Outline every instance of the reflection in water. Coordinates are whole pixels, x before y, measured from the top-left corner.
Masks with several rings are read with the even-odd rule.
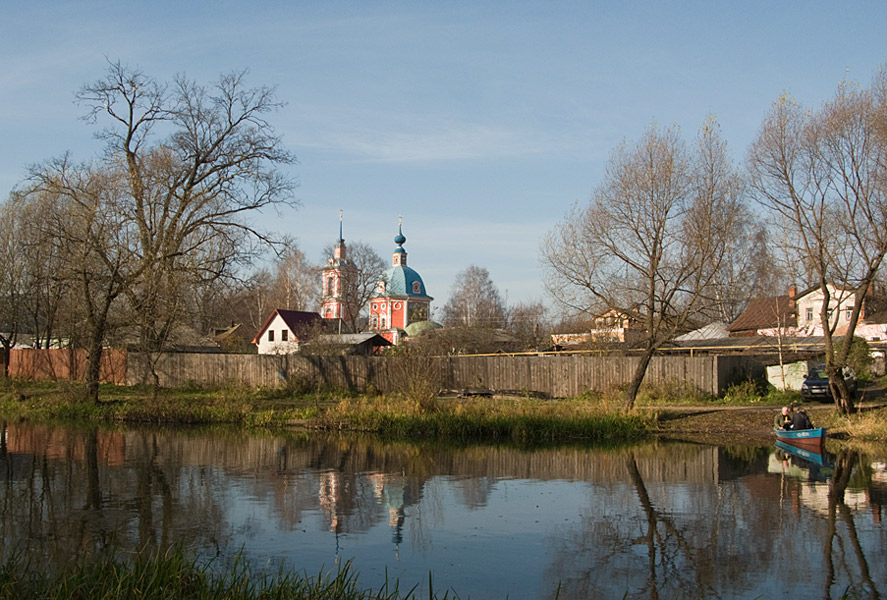
[[[74,556],[181,544],[204,557],[228,556],[241,548],[255,564],[303,569],[311,574],[351,559],[363,585],[378,588],[388,574],[408,586],[427,581],[428,573],[464,598],[532,598],[559,597],[700,598],[715,597],[840,596],[849,585],[858,596],[875,597],[885,594],[887,530],[881,523],[887,480],[886,462],[844,451],[819,466],[773,448],[658,443],[613,450],[572,447],[523,451],[498,447],[452,448],[376,441],[360,437],[250,434],[232,430],[104,430],[4,424],[0,444],[2,554],[15,550],[61,563]]]

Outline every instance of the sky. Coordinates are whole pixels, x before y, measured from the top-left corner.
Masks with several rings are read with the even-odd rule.
[[[586,203],[604,175],[609,154],[619,143],[636,141],[651,125],[678,126],[689,144],[706,118],[715,117],[738,165],[773,102],[785,92],[812,109],[825,102],[845,79],[867,85],[878,67],[887,63],[887,3],[882,1],[722,2],[434,1],[200,1],[48,0],[8,3],[0,19],[0,199],[25,179],[27,166],[69,152],[79,162],[93,159],[102,150],[73,95],[80,87],[103,77],[110,59],[165,81],[181,73],[207,85],[225,73],[247,69],[249,86],[273,85],[285,106],[269,119],[299,162],[284,171],[298,180],[298,208],[256,215],[256,225],[295,237],[310,260],[320,263],[322,250],[337,239],[341,209],[345,242],[364,241],[389,261],[401,215],[409,265],[421,274],[437,311],[445,304],[458,273],[473,264],[487,269],[507,304],[550,300],[544,289],[539,242],[576,203]]]

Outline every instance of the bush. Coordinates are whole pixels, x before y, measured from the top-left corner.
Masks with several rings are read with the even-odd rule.
[[[710,398],[690,381],[676,378],[672,378],[662,383],[650,384],[644,384],[638,395],[638,400],[650,404],[685,404],[710,400]]]
[[[758,379],[748,379],[744,381],[736,384],[731,384],[728,388],[724,396],[724,400],[729,403],[742,404],[753,404],[761,402],[767,392],[765,383]]]
[[[847,361],[847,365],[853,370],[858,380],[866,381],[871,378],[871,370],[872,359],[869,347],[867,341],[863,338],[857,336],[852,339],[850,350]],[[842,350],[843,339],[836,344],[836,354]]]

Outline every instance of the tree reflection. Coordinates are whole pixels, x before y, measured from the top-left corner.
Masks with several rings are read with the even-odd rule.
[[[845,501],[846,490],[855,468],[860,462],[860,453],[842,448],[835,459],[834,474],[829,484],[828,499],[828,527],[823,554],[825,560],[824,581],[824,596],[829,599],[831,587],[835,584],[836,572],[835,559],[847,570],[851,581],[859,581],[863,592],[867,597],[875,599],[880,597],[871,575],[867,558],[859,538],[853,514]],[[846,559],[844,544],[837,525],[838,516],[846,528],[846,537],[858,569],[856,573],[851,572],[851,566]]]

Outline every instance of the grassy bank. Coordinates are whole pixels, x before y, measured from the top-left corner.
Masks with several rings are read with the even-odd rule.
[[[230,424],[251,427],[290,427],[295,425],[317,429],[370,432],[392,437],[469,439],[490,441],[537,442],[580,440],[619,442],[643,438],[655,428],[650,416],[626,415],[611,409],[601,397],[592,397],[557,401],[510,397],[496,398],[436,398],[425,396],[418,400],[400,395],[374,396],[357,396],[335,391],[318,391],[296,388],[257,389],[235,386],[213,389],[190,387],[161,391],[156,396],[151,388],[106,386],[101,389],[99,404],[83,400],[83,387],[69,383],[5,382],[0,383],[0,413],[6,418],[103,422],[199,424]]]
[[[360,589],[357,575],[351,572],[348,564],[335,573],[310,576],[295,572],[257,573],[240,559],[220,571],[189,558],[180,550],[174,549],[167,553],[149,553],[127,560],[104,558],[94,561],[82,560],[58,573],[50,574],[41,566],[35,567],[19,557],[9,558],[0,568],[0,600],[17,600],[25,598],[39,598],[47,600],[113,599],[119,598],[201,600],[219,599],[232,600],[286,599],[299,600],[413,600],[420,597],[445,600],[450,594],[439,595],[433,592],[430,577],[427,590],[414,589],[401,591],[396,581],[384,584],[380,590]]]

